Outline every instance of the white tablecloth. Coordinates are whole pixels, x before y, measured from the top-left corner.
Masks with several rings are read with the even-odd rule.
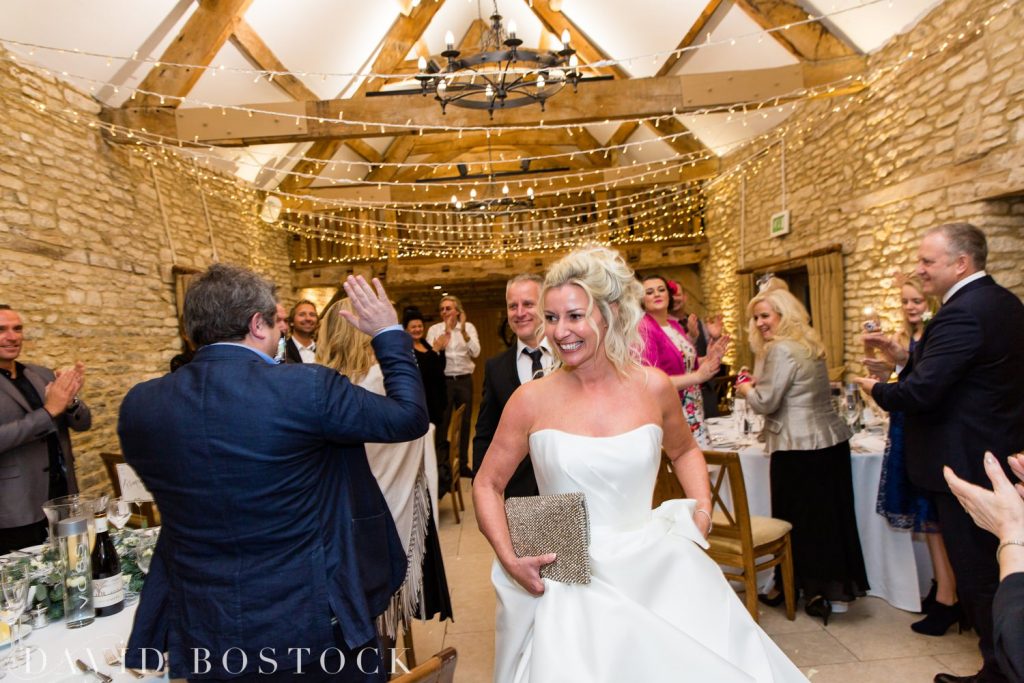
[[[3,683],[10,681],[29,681],[51,683],[97,683],[97,677],[82,674],[75,666],[75,660],[80,659],[94,668],[112,677],[115,683],[135,683],[168,680],[153,675],[139,680],[119,667],[107,665],[105,650],[117,648],[122,641],[126,641],[130,633],[135,611],[135,605],[126,607],[120,614],[97,619],[90,625],[75,629],[68,629],[63,621],[52,623],[42,629],[34,630],[24,641],[25,645],[38,648],[27,665],[9,673]],[[0,657],[6,657],[10,650],[6,649],[0,650]]]
[[[920,596],[928,590],[932,576],[932,570],[924,542],[915,540],[912,533],[892,528],[875,510],[885,439],[883,435],[862,433],[851,439],[852,458],[851,462],[857,524],[870,588],[868,594],[882,598],[895,607],[914,612],[920,611]],[[714,447],[721,450],[739,450],[750,511],[753,515],[771,516],[770,461],[763,446],[750,439],[739,444],[730,418],[707,420]],[[762,588],[770,587],[772,571],[763,572]]]

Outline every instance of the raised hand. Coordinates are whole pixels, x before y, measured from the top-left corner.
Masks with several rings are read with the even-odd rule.
[[[365,333],[371,335],[386,327],[398,324],[397,313],[388,298],[381,282],[376,278],[372,279],[373,286],[366,282],[365,277],[349,275],[343,284],[346,293],[351,300],[353,311],[339,311],[340,315],[356,328]]]

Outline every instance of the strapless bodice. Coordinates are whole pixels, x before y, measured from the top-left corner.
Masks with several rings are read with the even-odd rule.
[[[530,434],[530,454],[541,495],[581,491],[585,494],[592,527],[608,527],[623,529],[639,527],[650,519],[653,490],[661,458],[662,430],[659,425],[649,423],[617,435],[602,437],[585,436],[554,429],[545,429]]]

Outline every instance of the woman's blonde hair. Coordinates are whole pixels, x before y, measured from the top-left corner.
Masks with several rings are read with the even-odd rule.
[[[751,347],[756,356],[762,356],[771,342],[765,342],[756,326],[754,318],[754,307],[760,303],[767,303],[780,317],[780,321],[775,331],[772,341],[789,340],[794,341],[806,348],[812,358],[817,359],[824,358],[825,350],[819,334],[811,327],[809,314],[804,306],[787,290],[779,288],[772,288],[761,292],[751,299],[747,307],[747,314],[749,318],[748,331]]]
[[[371,337],[358,330],[339,314],[340,310],[352,311],[351,301],[345,297],[331,305],[324,314],[316,351],[316,362],[333,369],[349,378],[353,383],[357,383],[363,379],[371,367],[377,363],[371,344]]]
[[[643,288],[632,270],[618,252],[602,246],[591,246],[575,250],[554,264],[549,270],[545,279],[541,299],[544,300],[549,290],[570,284],[579,286],[588,297],[587,322],[600,339],[604,338],[605,354],[616,370],[624,374],[629,365],[641,365],[643,342],[637,327],[644,314],[641,305]],[[604,336],[592,317],[595,305],[609,326]],[[561,360],[557,344],[552,342],[552,347]]]
[[[918,292],[927,301],[927,309],[933,317],[937,313],[939,306],[938,299],[932,296],[929,296],[924,293],[923,284],[919,277],[915,274],[903,276],[898,280],[899,289],[902,290],[903,286],[909,286]],[[903,321],[902,330],[899,335],[899,340],[901,344],[906,345],[913,336],[915,331],[912,326],[906,319],[905,313],[903,315]]]

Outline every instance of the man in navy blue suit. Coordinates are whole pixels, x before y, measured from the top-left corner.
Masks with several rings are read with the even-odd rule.
[[[975,526],[950,490],[942,474],[945,465],[965,480],[990,489],[990,483],[983,467],[983,453],[991,450],[1008,474],[1007,456],[1024,448],[1024,303],[986,274],[987,244],[984,234],[972,224],[954,223],[928,230],[920,245],[917,272],[927,294],[942,298],[942,307],[925,330],[911,358],[904,349],[886,347],[890,353],[902,353],[905,366],[898,383],[882,383],[867,379],[858,380],[882,408],[906,413],[905,442],[907,471],[912,482],[930,493],[956,578],[959,598],[978,635],[984,666],[977,675],[962,677],[941,673],[935,677],[936,683],[974,682],[997,683],[1008,680],[996,660],[993,645],[992,602],[1000,579],[996,559],[997,538]]]
[[[409,336],[403,331],[379,281],[349,277],[344,286],[355,312],[342,314],[362,332],[373,335],[372,345],[385,377],[386,397],[362,390],[331,369],[311,364],[278,365],[272,360],[281,334],[275,323],[275,287],[246,269],[218,264],[211,267],[190,286],[183,305],[186,332],[199,348],[192,362],[172,374],[134,386],[122,404],[118,429],[126,460],[138,472],[160,509],[163,527],[137,612],[126,658],[127,666],[152,668],[167,651],[172,679],[277,681],[301,675],[303,681],[385,681],[391,664],[380,660],[374,622],[404,578],[407,561],[385,501],[367,464],[363,442],[403,442],[423,436],[429,426],[423,391]]]

